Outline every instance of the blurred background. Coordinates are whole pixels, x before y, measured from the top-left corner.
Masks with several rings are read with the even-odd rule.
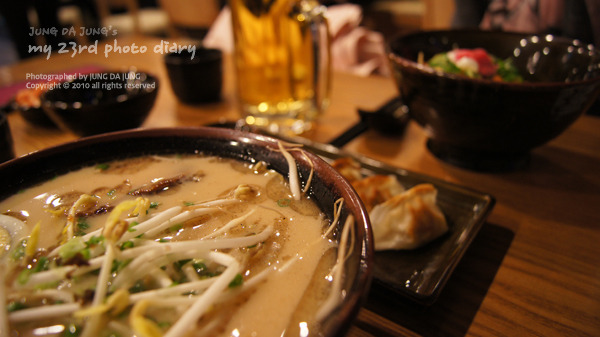
[[[63,36],[59,32],[56,37],[51,35],[37,36],[30,36],[31,27],[44,28],[56,27],[60,29],[73,27],[79,32],[80,27],[111,27],[121,34],[144,34],[162,37],[184,36],[199,39],[203,38],[227,0],[20,0],[18,1],[1,1],[0,6],[0,65],[6,65],[36,55],[27,50],[28,45],[52,44],[56,51],[56,44],[70,40],[83,44],[107,38],[101,34],[90,34],[83,37],[71,38]],[[350,2],[360,6],[363,12],[361,26],[381,33],[386,37],[404,30],[441,28],[450,27],[455,4],[450,0],[357,0]],[[330,6],[342,3],[342,1],[325,1],[324,5]]]
[[[338,14],[337,23],[338,31],[334,30],[332,57],[341,62],[334,62],[338,71],[351,71],[359,75],[378,74],[388,76],[385,53],[385,43],[392,37],[407,31],[455,28],[473,28],[505,30],[535,33],[550,33],[579,39],[585,43],[600,45],[600,20],[594,19],[600,17],[600,0],[307,0],[318,1],[329,8],[330,15]],[[230,23],[219,19],[228,0],[22,0],[12,1],[2,0],[0,4],[0,67],[37,55],[27,47],[51,45],[53,51],[59,50],[59,43],[72,42],[83,45],[104,39],[114,39],[113,31],[119,35],[141,34],[167,38],[188,38],[199,41],[205,38],[211,27],[230,27]],[[224,42],[223,33],[203,40],[207,46],[226,50],[219,43]],[[88,29],[85,34],[70,35],[61,33],[64,28],[81,32],[82,28]],[[48,34],[43,31],[54,27],[58,29],[58,34]],[[350,53],[355,64],[344,64]],[[376,66],[363,67],[377,57]],[[108,34],[100,32],[100,28],[108,28]],[[359,74],[355,70],[362,67],[363,72]],[[345,35],[345,40],[341,42],[340,35]],[[330,17],[330,24],[337,20]],[[352,29],[355,34],[348,34]]]
[[[75,28],[78,32],[81,27],[91,28],[110,27],[122,34],[143,34],[167,37],[186,36],[199,39],[204,37],[227,0],[19,0],[15,1],[0,1],[0,66],[35,55],[27,50],[27,45],[40,44],[55,45],[65,40],[65,36],[29,36],[30,27],[43,28]],[[491,29],[520,30],[534,30],[538,33],[547,32],[580,39],[587,43],[600,44],[600,20],[589,19],[600,17],[600,0],[320,0],[326,7],[350,2],[362,8],[361,27],[381,33],[385,39],[407,30],[476,27],[484,25]],[[77,37],[76,42],[82,44],[107,37],[94,33]]]
[[[14,1],[0,1],[0,65],[5,65],[36,54],[28,51],[27,46],[49,44],[55,46],[69,38],[61,35],[30,36],[31,27],[40,28],[74,28],[79,32],[80,27],[91,28],[109,27],[121,34],[144,34],[163,37],[189,37],[202,40],[228,0],[18,0]],[[600,0],[317,0],[325,5],[354,4],[362,9],[360,27],[379,33],[386,39],[407,30],[476,27],[494,29],[546,32],[580,39],[586,43],[600,44],[600,20],[589,19],[600,17]],[[81,45],[106,36],[92,32],[72,39]]]

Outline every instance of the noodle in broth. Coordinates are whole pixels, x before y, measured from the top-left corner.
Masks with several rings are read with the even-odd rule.
[[[313,202],[303,195],[299,199],[281,175],[265,168],[264,163],[250,164],[214,157],[185,155],[165,157],[151,156],[124,160],[81,169],[48,181],[0,202],[0,213],[25,225],[19,230],[9,230],[12,241],[8,242],[2,257],[3,294],[7,302],[3,328],[19,332],[19,336],[180,336],[251,335],[264,336],[299,335],[309,329],[317,329],[315,314],[327,299],[331,290],[330,273],[336,261],[337,242],[324,235],[335,220],[327,219]]]

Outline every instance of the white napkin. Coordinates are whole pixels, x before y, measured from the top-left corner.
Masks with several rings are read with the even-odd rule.
[[[352,73],[361,76],[367,76],[373,74],[389,75],[389,70],[385,54],[385,45],[383,36],[379,33],[360,26],[362,15],[362,9],[357,4],[341,4],[327,7],[327,15],[332,42],[331,51],[333,70]],[[225,7],[220,13],[203,41],[204,47],[217,48],[229,53],[233,51],[233,36],[231,28],[231,13],[229,8]]]

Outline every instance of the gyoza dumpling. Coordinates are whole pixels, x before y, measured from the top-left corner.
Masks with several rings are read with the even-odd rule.
[[[388,200],[399,194],[403,193],[405,189],[394,175],[373,175],[357,181],[352,182],[352,185],[355,189],[366,207],[367,211],[371,211],[375,206]]]
[[[337,159],[331,164],[333,168],[337,171],[349,181],[352,183],[359,180],[363,178],[361,171],[361,165],[357,161],[350,157],[343,157],[338,159]]]
[[[420,184],[374,207],[369,213],[373,231],[376,250],[411,249],[419,247],[439,237],[448,231],[448,225],[442,212],[436,204],[437,190],[430,184]]]
[[[360,163],[350,157],[343,157],[336,160],[332,163],[333,168],[343,176],[348,179],[369,211],[377,204],[385,201],[398,194],[404,192],[405,188],[400,183],[394,175],[375,175],[362,178],[361,167]]]

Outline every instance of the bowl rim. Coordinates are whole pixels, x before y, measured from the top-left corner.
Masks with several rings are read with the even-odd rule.
[[[582,46],[587,46],[588,51],[594,54],[598,59],[598,65],[600,68],[600,49],[598,49],[592,44],[584,44],[580,40],[551,34],[502,31],[488,31],[479,29],[465,28],[462,29],[414,30],[397,34],[389,39],[386,44],[386,52],[389,60],[415,72],[428,76],[432,76],[441,79],[452,81],[459,83],[471,83],[481,85],[488,85],[492,87],[511,87],[515,89],[546,88],[568,87],[591,84],[600,81],[600,75],[592,78],[572,81],[534,82],[503,82],[486,79],[469,78],[467,77],[436,70],[428,66],[401,56],[396,53],[392,50],[392,45],[398,41],[405,38],[422,35],[426,36],[429,35],[449,33],[456,34],[496,34],[510,36],[520,36],[524,38],[538,37],[540,39],[544,39],[548,36],[552,36],[557,41],[568,43],[572,45],[578,43]]]
[[[46,91],[40,96],[41,108],[57,109],[62,110],[72,109],[79,110],[88,107],[103,107],[112,106],[131,101],[136,98],[152,96],[157,94],[160,86],[160,81],[158,77],[152,73],[144,71],[140,71],[132,68],[127,70],[109,70],[92,72],[87,74],[85,79],[77,78],[73,78],[69,80],[60,82],[60,86],[53,87]],[[119,100],[115,97],[105,100],[100,104],[84,104],[80,101],[66,102],[62,100],[49,100],[47,96],[59,90],[73,90],[71,87],[73,82],[88,82],[91,80],[87,77],[91,74],[119,74],[132,73],[141,74],[145,75],[144,83],[155,83],[154,86],[144,88],[138,91],[133,95],[129,93],[117,96],[120,97],[124,95],[125,99]],[[65,83],[69,83],[70,87],[66,88],[64,86]],[[104,79],[98,79],[98,81],[104,81]],[[84,88],[89,89],[94,90],[93,88]]]
[[[273,137],[249,132],[224,128],[200,126],[192,127],[138,128],[85,137],[37,151],[0,163],[0,180],[6,187],[0,198],[0,202],[18,191],[19,185],[24,181],[18,176],[22,174],[33,173],[26,168],[40,168],[39,181],[27,183],[27,187],[35,185],[48,179],[43,177],[61,172],[58,167],[62,165],[70,168],[65,173],[89,164],[89,159],[76,158],[67,163],[57,162],[56,158],[64,157],[75,151],[80,151],[120,141],[129,141],[135,138],[142,141],[149,138],[158,138],[168,142],[170,138],[221,139],[242,144],[251,144],[272,149],[277,149],[277,144],[279,140]],[[350,198],[344,204],[349,214],[354,214],[356,228],[361,236],[360,242],[362,247],[359,259],[359,264],[356,268],[357,277],[351,284],[352,289],[358,290],[346,295],[343,300],[344,305],[338,306],[327,317],[328,324],[324,327],[326,335],[341,336],[347,331],[365,302],[372,282],[374,259],[374,241],[369,216],[363,203],[350,183],[330,165],[316,154],[306,150],[303,154],[296,151],[290,152],[299,166],[310,166],[306,161],[313,161],[315,173],[322,172],[324,177],[328,175],[334,179],[327,179],[344,194]],[[112,159],[120,159],[118,153],[123,152],[123,148],[113,150]],[[44,168],[43,163],[55,162],[54,167]],[[147,154],[156,153],[160,151],[149,150]],[[165,146],[175,150],[172,143]],[[132,156],[138,156],[143,154],[136,153]]]

